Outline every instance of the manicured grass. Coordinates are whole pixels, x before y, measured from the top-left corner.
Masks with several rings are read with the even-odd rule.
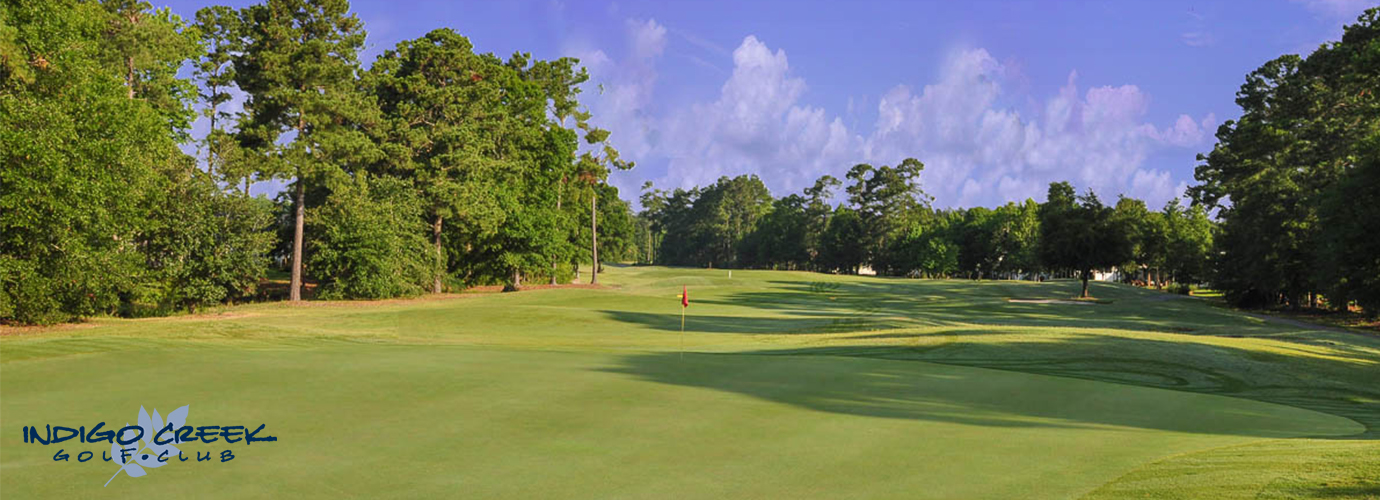
[[[1380,339],[1273,323],[1189,299],[1116,285],[1093,284],[1101,304],[1023,303],[1007,299],[1068,299],[1077,293],[1077,283],[923,281],[760,271],[737,272],[620,266],[600,275],[606,290],[566,289],[378,303],[259,304],[226,309],[218,315],[147,320],[99,320],[87,325],[0,337],[0,490],[6,498],[296,497],[627,498],[1363,498],[1380,494]],[[56,447],[22,443],[20,426],[132,423],[140,406],[166,411],[190,403],[189,425],[267,425],[280,442],[231,447],[236,460],[176,463],[98,490],[116,467],[107,463],[53,463]],[[682,337],[677,293],[688,284],[692,303]],[[221,452],[227,445],[186,444],[183,451]],[[71,444],[66,451],[104,451],[99,445]]]

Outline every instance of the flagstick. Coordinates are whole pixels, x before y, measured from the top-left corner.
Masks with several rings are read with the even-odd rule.
[[[680,347],[680,359],[683,360],[684,346],[685,312],[686,307],[682,306],[681,324]]]

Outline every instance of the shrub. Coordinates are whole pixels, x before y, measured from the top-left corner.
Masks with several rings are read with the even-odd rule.
[[[373,299],[420,295],[430,283],[434,261],[427,239],[421,200],[407,181],[389,177],[372,177],[361,174],[330,183],[331,193],[323,206],[312,210],[308,218],[311,244],[306,269],[320,284],[319,298]]]
[[[169,200],[154,210],[156,223],[150,231],[145,248],[149,266],[155,273],[159,287],[147,293],[147,299],[159,313],[185,308],[190,309],[248,297],[255,293],[260,279],[266,275],[269,251],[273,245],[272,220],[272,203],[264,198],[256,198],[222,192],[209,177],[199,173],[174,184],[168,192]]]

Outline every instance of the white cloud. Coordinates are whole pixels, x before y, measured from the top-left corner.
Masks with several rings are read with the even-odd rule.
[[[1184,44],[1193,47],[1201,47],[1213,45],[1216,41],[1216,37],[1211,33],[1199,31],[1195,31],[1191,32],[1186,32],[1181,34],[1181,39]]]
[[[627,23],[633,58],[642,61],[648,60],[660,56],[665,48],[667,30],[653,19],[649,19],[644,22],[640,22],[628,19]]]
[[[626,58],[616,61],[601,50],[571,51],[591,74],[591,80],[585,89],[586,95],[582,99],[590,108],[593,123],[612,131],[611,140],[625,156],[635,161],[648,155],[652,150],[653,117],[649,110],[657,79],[655,63],[665,50],[667,29],[652,19],[644,21],[628,20],[625,25],[628,54]]]
[[[755,173],[779,196],[802,189],[824,173],[840,177],[855,163],[894,164],[909,156],[924,161],[923,185],[940,206],[991,205],[1028,198],[1042,198],[1049,182],[1067,180],[1114,200],[1116,193],[1129,193],[1156,207],[1186,188],[1167,171],[1146,166],[1153,153],[1166,150],[1202,148],[1209,143],[1216,118],[1181,115],[1171,124],[1160,126],[1147,121],[1152,99],[1135,85],[1080,87],[1074,71],[1057,94],[1042,99],[1010,88],[1025,89],[1023,73],[980,49],[957,51],[944,61],[936,81],[917,90],[898,84],[874,101],[877,113],[872,132],[864,137],[840,117],[806,103],[808,87],[804,79],[793,73],[785,50],[772,48],[750,35],[732,52],[732,70],[713,100],[650,113],[657,78],[656,65],[667,49],[666,28],[651,20],[628,22],[628,57],[614,61],[598,50],[587,60],[596,81],[605,83],[605,93],[589,101],[597,123],[614,131],[613,141],[627,157],[643,165],[633,172],[613,176],[620,189],[636,189],[642,179],[654,179],[660,187],[688,187],[710,183],[721,176]]]
[[[891,163],[911,155],[926,163],[925,188],[944,206],[1002,203],[1042,195],[1049,181],[1070,180],[1082,189],[1090,187],[1108,197],[1127,190],[1136,182],[1134,176],[1153,152],[1163,148],[1201,146],[1208,135],[1203,129],[1216,120],[1211,115],[1200,121],[1186,115],[1162,130],[1145,121],[1151,99],[1135,85],[1093,87],[1080,92],[1074,71],[1058,94],[1044,101],[1032,120],[1003,105],[1010,98],[1001,85],[1006,69],[982,48],[958,52],[944,65],[939,82],[925,87],[917,96],[904,86],[895,88],[880,101],[875,132],[867,141],[866,156],[872,162]],[[1149,203],[1161,203],[1175,191],[1167,172],[1159,172],[1160,177],[1140,179]]]
[[[1194,8],[1190,8],[1186,13],[1189,19],[1186,24],[1186,31],[1181,34],[1180,38],[1183,43],[1191,47],[1205,47],[1215,44],[1216,38],[1208,21],[1208,15],[1198,11]]]
[[[1160,137],[1166,144],[1182,147],[1192,147],[1203,143],[1204,139],[1211,136],[1215,131],[1216,121],[1215,114],[1210,113],[1200,121],[1196,121],[1190,116],[1181,114],[1173,125],[1160,133]]]
[[[1169,172],[1158,170],[1150,170],[1138,169],[1135,173],[1125,194],[1132,197],[1139,198],[1146,201],[1149,209],[1156,210],[1169,200],[1176,198],[1185,199],[1185,193],[1188,187],[1187,182],[1174,183]],[[1104,203],[1111,204],[1108,200],[1104,199]]]
[[[823,109],[801,105],[799,101],[807,89],[804,81],[790,73],[789,61],[783,50],[773,51],[755,37],[749,35],[733,53],[734,68],[715,101],[695,105],[668,118],[659,151],[670,160],[665,180],[671,185],[685,187],[713,182],[719,176],[753,172],[761,176],[778,195],[801,189],[824,173],[836,173],[839,167],[857,159],[861,139],[851,134],[838,117],[830,119]]]

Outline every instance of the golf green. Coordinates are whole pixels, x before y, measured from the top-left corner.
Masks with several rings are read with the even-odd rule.
[[[618,267],[607,274],[612,289],[554,290],[367,304],[261,305],[227,309],[222,316],[96,321],[94,327],[20,333],[0,339],[0,468],[5,498],[297,497],[318,498],[985,498],[1347,496],[1376,495],[1380,450],[1365,418],[1380,402],[1360,381],[1377,372],[1380,349],[1370,337],[1290,330],[1190,300],[1162,300],[1153,292],[1100,284],[1109,306],[1010,304],[1008,297],[1060,297],[1072,284],[936,282],[740,271],[730,281],[717,271]],[[21,426],[115,426],[135,422],[140,406],[165,413],[190,404],[187,425],[263,425],[275,443],[184,443],[183,454],[213,453],[211,461],[176,461],[136,478],[121,474],[102,487],[119,466],[100,459],[111,446],[73,441],[45,446],[22,441]],[[679,282],[690,282],[691,302],[684,339],[679,332]],[[79,464],[79,451],[93,451],[96,459]],[[73,458],[55,463],[60,447]]]

